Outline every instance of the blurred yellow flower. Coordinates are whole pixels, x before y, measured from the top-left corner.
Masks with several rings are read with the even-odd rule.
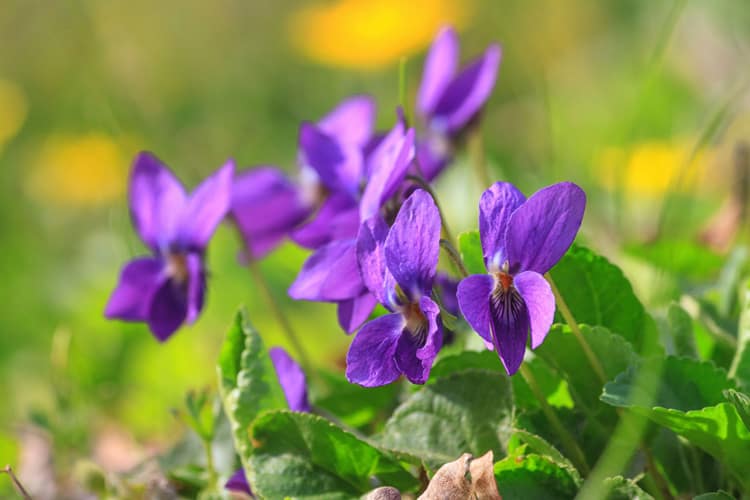
[[[127,175],[127,163],[121,147],[110,137],[101,133],[95,132],[84,135],[50,137],[42,147],[26,181],[26,190],[31,197],[42,203],[56,205],[85,207],[109,202],[119,199],[123,191]]]
[[[665,141],[651,141],[639,144],[628,150],[615,147],[607,148],[601,152],[595,162],[596,174],[604,186],[614,190],[620,182],[626,192],[633,194],[648,196],[658,196],[670,191],[690,191],[704,181],[713,155],[711,150],[700,150],[691,158],[693,144],[688,141],[674,143]]]
[[[360,69],[375,69],[392,63],[427,46],[441,26],[450,24],[457,28],[465,25],[473,10],[474,0],[339,0],[334,2],[318,3],[305,7],[294,14],[290,21],[290,33],[293,44],[309,57],[320,62],[336,66]]]
[[[14,137],[21,127],[26,117],[27,111],[27,103],[22,89],[10,81],[0,79],[0,149],[2,149],[7,142]]]

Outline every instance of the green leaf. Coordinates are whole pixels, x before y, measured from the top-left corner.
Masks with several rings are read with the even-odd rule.
[[[634,293],[632,287],[619,268],[587,248],[575,244],[550,272],[555,284],[570,309],[573,316],[578,323],[603,326],[627,339],[640,352],[645,341],[652,345],[658,341],[653,323]],[[558,322],[560,318],[558,310]]]
[[[381,442],[390,449],[401,451],[421,458],[432,466],[448,463],[464,453],[480,456],[491,449],[497,458],[505,455],[505,445],[510,437],[513,418],[513,400],[510,379],[505,374],[484,370],[466,370],[437,380],[414,393],[397,409],[387,423],[381,437]]]
[[[748,429],[750,429],[750,396],[741,392],[731,389],[723,391],[725,398],[734,405],[740,417]]]
[[[355,428],[372,427],[380,417],[386,418],[397,403],[399,384],[391,384],[374,388],[367,388],[348,382],[342,374],[325,371],[319,371],[319,375],[327,389],[324,393],[311,392],[311,401],[315,407],[328,411],[345,424]]]
[[[495,476],[500,494],[504,500],[524,500],[536,498],[552,499],[569,499],[575,497],[578,490],[576,482],[568,470],[559,466],[548,457],[534,454],[510,456],[500,461],[495,464]]]
[[[580,486],[582,480],[580,474],[572,463],[556,448],[550,443],[540,436],[522,429],[514,429],[514,437],[526,443],[527,447],[538,454],[550,460],[558,466],[566,470],[574,481],[576,486]]]
[[[458,235],[458,239],[459,251],[465,267],[470,274],[484,274],[487,272],[484,264],[480,235],[477,230],[464,232]]]
[[[750,455],[746,452],[750,446],[750,431],[744,424],[734,405],[722,401],[722,392],[734,387],[723,371],[711,363],[701,362],[687,358],[668,357],[664,360],[650,360],[637,369],[630,369],[605,386],[601,399],[611,405],[629,408],[676,433],[722,462],[738,481],[746,487],[750,486],[750,479],[745,472],[750,469]],[[656,390],[653,386],[654,381],[658,383]]]
[[[485,349],[481,351],[464,351],[438,359],[431,371],[428,384],[433,383],[440,378],[469,369],[482,369],[494,371],[505,374],[505,370],[496,352]],[[573,403],[569,394],[567,382],[551,371],[547,365],[537,358],[525,362],[527,367],[533,374],[549,404],[555,407],[572,407]],[[522,376],[511,377],[516,407],[520,409],[534,409],[539,408],[540,404]]]
[[[735,500],[733,496],[732,496],[726,492],[720,490],[716,492],[705,493],[694,497],[693,500]]]
[[[729,370],[729,376],[737,381],[745,390],[750,390],[750,281],[744,283],[742,290],[742,303],[738,331],[738,339],[736,352]]]
[[[685,356],[693,358],[698,358],[691,316],[678,304],[673,302],[669,306],[667,312],[667,324],[669,331],[669,335],[674,347],[674,354],[678,356]]]
[[[355,498],[372,489],[371,478],[376,476],[383,484],[393,486],[402,491],[416,489],[419,483],[397,460],[388,454],[319,416],[282,410],[263,413],[252,425],[251,434],[255,450],[249,461],[249,479],[256,494],[262,498]]]
[[[650,406],[682,411],[696,410],[723,402],[722,390],[734,388],[734,384],[728,380],[726,372],[710,362],[704,362],[688,358],[669,356],[663,359],[651,359],[618,375],[615,380],[606,384],[601,400],[614,406],[629,407],[636,405],[644,405],[647,400],[651,400]],[[637,376],[641,370],[646,373],[659,377],[660,385],[656,391]],[[647,394],[654,394],[655,397],[647,398]]]
[[[274,367],[260,336],[250,324],[243,310],[237,313],[234,323],[228,332],[220,353],[217,369],[219,377],[219,389],[225,412],[230,422],[236,449],[244,465],[253,451],[248,432],[251,423],[260,412],[265,410],[286,408],[287,404],[284,394],[278,382]]]
[[[476,351],[471,351],[467,350],[456,354],[452,354],[438,359],[431,369],[429,378],[427,384],[435,383],[438,379],[469,369],[479,369],[498,372],[505,373],[504,368],[499,358],[495,352],[490,350]]]
[[[641,489],[633,480],[625,478],[621,476],[615,476],[604,479],[605,490],[609,492],[605,500],[629,500],[633,499],[642,500],[653,500],[653,497]]]
[[[544,342],[535,352],[540,357],[567,381],[570,394],[581,406],[590,410],[598,406],[603,384],[585,354],[578,340],[568,326],[556,324],[552,327]],[[626,369],[638,359],[631,346],[623,337],[613,334],[605,328],[580,325],[581,333],[603,368],[608,379],[611,379]]]

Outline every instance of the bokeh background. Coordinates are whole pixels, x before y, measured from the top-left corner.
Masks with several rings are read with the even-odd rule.
[[[62,475],[78,458],[89,457],[108,470],[124,470],[176,442],[186,429],[169,411],[181,405],[186,390],[214,385],[216,354],[237,306],[244,304],[269,345],[287,345],[247,270],[237,265],[238,239],[231,227],[221,227],[209,250],[211,278],[207,305],[199,321],[160,346],[143,325],[104,321],[103,308],[124,261],[145,251],[131,228],[125,201],[129,163],[139,149],[153,150],[191,187],[231,156],[243,167],[270,163],[295,173],[297,127],[301,120],[316,120],[347,95],[366,92],[377,98],[379,127],[391,127],[397,104],[412,108],[425,50],[441,24],[452,24],[460,30],[463,58],[479,54],[491,40],[503,44],[499,81],[482,120],[484,156],[496,178],[515,182],[527,193],[558,180],[574,180],[587,190],[590,200],[581,238],[625,267],[642,299],[655,308],[674,296],[677,286],[659,271],[659,263],[682,265],[686,279],[712,279],[741,233],[743,198],[735,151],[750,138],[750,7],[742,0],[654,2],[646,0],[436,0],[188,1],[2,0],[0,10],[0,463],[29,464],[41,450],[51,450],[54,474]],[[288,244],[262,262],[262,269],[286,314],[317,363],[341,367],[349,340],[336,326],[334,306],[292,302],[285,294],[306,253]],[[437,185],[454,232],[475,225],[477,199],[484,187],[473,176],[466,153]],[[405,71],[405,95],[399,96],[400,61]],[[10,484],[0,477],[0,493]]]

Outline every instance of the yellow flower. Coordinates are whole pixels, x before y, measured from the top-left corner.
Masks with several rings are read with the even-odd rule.
[[[628,193],[646,196],[658,196],[670,191],[690,191],[705,180],[705,175],[711,162],[712,152],[707,150],[700,150],[691,158],[693,143],[686,141],[674,143],[663,141],[651,141],[638,144],[629,151],[614,147],[603,150],[595,162],[596,173],[604,186],[614,189],[620,184]]]
[[[290,26],[292,41],[301,51],[313,59],[330,65],[360,69],[376,69],[397,61],[402,57],[420,50],[427,46],[441,26],[450,24],[458,28],[465,25],[473,9],[474,0],[339,0],[332,3],[316,4],[302,9],[292,16]]]
[[[59,136],[49,138],[43,146],[26,180],[26,190],[31,197],[43,203],[56,205],[85,207],[110,202],[121,197],[127,175],[127,163],[121,147],[110,137],[104,134],[95,132],[79,136]]]
[[[9,140],[13,138],[20,129],[26,117],[27,111],[27,103],[21,88],[9,81],[0,79],[0,151]]]

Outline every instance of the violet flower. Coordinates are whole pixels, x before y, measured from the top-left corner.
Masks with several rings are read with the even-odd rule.
[[[269,354],[290,410],[301,412],[310,412],[311,408],[308,401],[306,378],[302,369],[284,349],[279,347],[269,349]],[[244,493],[250,496],[253,495],[243,469],[241,468],[234,472],[224,486],[226,490]]]
[[[153,256],[134,259],[123,268],[118,284],[110,297],[105,310],[106,318],[147,323],[151,331],[159,341],[165,341],[184,323],[193,323],[203,307],[206,285],[204,258],[206,247],[213,233],[229,209],[234,164],[231,160],[205,180],[189,195],[165,165],[150,153],[142,152],[135,158],[129,186],[130,209],[134,227],[142,240],[153,252]]]
[[[427,128],[425,137],[420,137],[417,152],[421,173],[428,181],[434,179],[451,158],[455,141],[475,119],[488,99],[496,81],[501,55],[501,50],[498,44],[491,44],[485,51],[483,55],[458,71],[459,43],[455,31],[449,27],[441,30],[435,38],[425,61],[422,80],[417,97],[417,110],[423,119]]]
[[[405,201],[390,230],[382,217],[376,216],[368,220],[361,228],[357,248],[358,257],[363,278],[368,288],[391,313],[377,318],[365,324],[356,335],[347,354],[347,377],[349,381],[368,387],[384,385],[393,382],[403,373],[412,383],[421,384],[427,380],[435,357],[442,346],[443,330],[439,307],[430,297],[438,261],[441,225],[439,212],[430,195],[419,188]]]
[[[314,249],[335,238],[357,234],[357,201],[355,196],[364,175],[364,149],[373,134],[375,107],[373,100],[365,96],[356,96],[343,101],[327,115],[315,124],[305,122],[299,128],[299,156],[300,172],[298,182],[293,182],[280,170],[274,167],[259,167],[238,174],[234,184],[232,200],[232,214],[251,258],[260,258],[277,247],[288,234],[300,245]]]
[[[457,294],[459,305],[464,318],[485,341],[493,344],[508,374],[514,374],[522,362],[529,333],[532,350],[542,344],[554,319],[555,299],[550,287],[543,275],[558,262],[572,244],[583,218],[586,201],[585,193],[577,185],[567,182],[552,185],[537,192],[528,199],[510,183],[498,182],[483,193],[479,206],[479,227],[484,260],[488,274],[469,276],[460,282]]]
[[[377,299],[369,292],[360,275],[356,246],[359,222],[379,213],[397,193],[414,158],[414,133],[412,129],[407,130],[403,121],[399,120],[392,130],[383,138],[367,158],[366,168],[371,177],[359,200],[358,211],[354,213],[356,223],[348,235],[331,241],[321,246],[307,259],[288,292],[293,299],[332,302],[338,303],[338,321],[347,334],[357,329],[367,318],[377,303]]]

